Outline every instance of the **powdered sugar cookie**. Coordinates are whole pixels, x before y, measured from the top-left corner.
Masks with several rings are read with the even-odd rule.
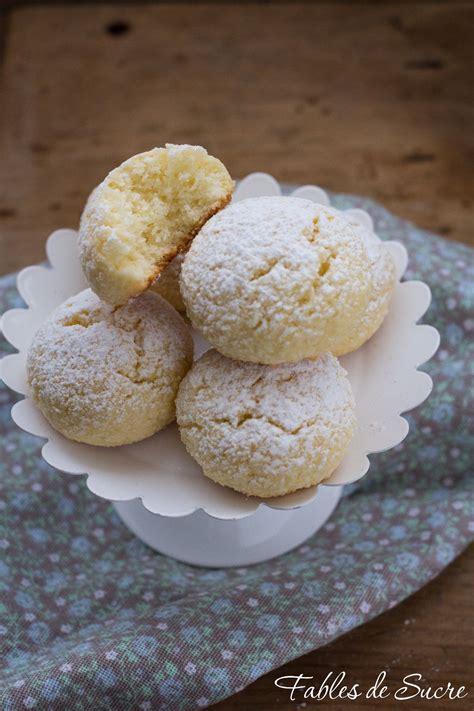
[[[90,287],[102,299],[113,304],[121,304],[146,290],[178,252],[183,251],[205,222],[231,200],[233,183],[224,165],[200,146],[177,145],[167,144],[165,148],[156,148],[132,157],[110,172],[103,182],[92,192],[81,219],[79,241],[81,263]]]
[[[124,306],[115,308],[100,301],[88,288],[59,306],[35,334],[28,354],[27,365],[28,379],[33,399],[50,424],[68,438],[93,445],[114,446],[135,442],[154,434],[175,418],[175,398],[179,384],[192,362],[192,340],[182,319],[170,305],[156,294],[144,294]]]
[[[182,440],[189,452],[200,465],[208,478],[248,495],[267,497],[278,496],[319,483],[329,477],[342,459],[355,429],[355,406],[352,391],[345,372],[335,357],[326,352],[317,359],[272,367],[230,360],[212,349],[198,360],[181,383],[177,399],[177,419]]]
[[[351,339],[347,337],[355,323],[359,323],[371,297],[371,278],[367,279],[369,259],[364,241],[350,222],[338,211],[300,198],[284,197],[262,197],[244,200],[231,205],[208,221],[193,242],[184,259],[181,276],[181,291],[191,323],[224,355],[236,359],[266,364],[293,362],[329,351],[341,355],[351,349]]]

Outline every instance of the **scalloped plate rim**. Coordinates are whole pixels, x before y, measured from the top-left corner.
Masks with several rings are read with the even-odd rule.
[[[427,305],[414,322],[410,324],[413,329],[419,326],[428,326],[430,331],[433,342],[428,352],[432,354],[423,358],[416,368],[409,368],[410,372],[422,373],[427,384],[426,393],[421,393],[417,402],[411,404],[399,412],[394,412],[391,417],[397,417],[405,423],[404,432],[400,438],[398,433],[394,442],[376,450],[360,451],[360,457],[359,472],[350,479],[346,478],[342,484],[351,483],[365,476],[371,465],[369,455],[387,451],[398,445],[407,437],[409,430],[408,421],[402,415],[418,406],[428,398],[433,388],[433,380],[425,371],[419,370],[420,366],[429,361],[436,352],[440,339],[438,331],[429,324],[417,324],[428,308],[431,301],[431,293],[429,287],[424,282],[417,280],[402,283],[419,285],[428,292]],[[83,472],[69,471],[57,465],[54,461],[55,432],[44,435],[33,432],[23,423],[19,424],[14,415],[15,408],[21,403],[25,402],[42,417],[27,393],[15,390],[25,397],[15,403],[11,409],[11,416],[17,426],[32,435],[45,441],[41,448],[42,457],[52,466],[60,471],[77,476],[86,476],[87,487],[94,494],[109,501],[130,501],[139,498],[147,510],[155,513],[146,502],[149,496],[146,492],[138,496],[116,498],[94,491],[93,486],[94,476],[98,472],[84,470]],[[68,233],[68,238],[71,242],[77,232],[69,228],[53,230],[46,243],[46,251],[49,261],[49,265],[32,265],[24,268],[18,273],[16,281],[17,289],[27,306],[8,310],[3,315],[0,321],[0,328],[5,339],[11,343],[7,335],[3,333],[2,325],[5,316],[13,312],[34,312],[41,309],[28,292],[27,281],[29,274],[43,274],[46,270],[54,273],[58,269],[53,265],[55,261],[54,252],[54,243],[58,238],[58,233]],[[197,505],[175,513],[159,514],[169,517],[177,518],[190,515],[196,511],[203,510],[211,517],[224,520],[234,520],[241,519],[253,514],[262,506],[267,506],[273,509],[287,510],[299,508],[309,503],[314,499],[318,486],[308,487],[314,492],[308,498],[294,505],[286,506],[278,506],[275,497],[267,501],[255,498],[255,506],[252,510],[239,513],[234,512],[229,515],[225,515],[221,512],[213,511],[214,506],[209,509],[204,505]],[[271,193],[279,183],[275,178],[267,173],[250,173],[238,185],[264,184],[266,182]],[[395,241],[390,241],[400,251],[400,264],[399,281],[407,266],[408,253],[403,244]],[[366,224],[372,224],[372,218],[367,212],[358,208],[351,208],[348,210],[355,218],[354,213],[363,216]],[[314,189],[317,195],[325,195],[329,203],[327,193],[317,186],[307,184],[296,188],[293,193],[303,189]],[[330,478],[318,484],[322,486],[340,486],[341,482],[331,482]],[[43,453],[48,444],[51,448],[52,456],[47,460]],[[16,348],[16,353],[7,355],[11,357],[21,356],[22,350]],[[0,378],[3,379],[3,358],[0,362]],[[245,497],[241,495],[247,501],[252,501],[254,497]],[[239,193],[237,186],[236,195],[239,200]],[[47,427],[51,427],[45,419]]]

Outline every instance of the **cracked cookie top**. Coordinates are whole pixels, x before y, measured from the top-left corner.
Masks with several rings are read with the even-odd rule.
[[[194,326],[224,355],[240,360],[268,364],[292,362],[317,356],[327,351],[339,355],[351,350],[351,341],[346,335],[362,317],[371,297],[372,286],[370,273],[371,265],[364,241],[351,223],[339,211],[303,199],[281,196],[252,198],[233,204],[209,220],[196,237],[184,259],[181,274],[181,290],[188,314]]]
[[[354,432],[355,424],[355,406],[352,391],[345,372],[335,357],[327,353],[314,360],[305,360],[297,363],[269,366],[234,361],[212,350],[204,354],[193,366],[180,385],[177,401],[177,419],[182,440],[191,455],[201,466],[208,477],[245,494],[266,497],[278,496],[319,483],[330,475],[341,461]]]
[[[94,445],[115,446],[141,440],[155,433],[174,419],[175,413],[174,401],[179,384],[192,363],[192,342],[188,329],[179,315],[164,299],[154,293],[146,293],[122,306],[114,307],[101,301],[88,289],[62,303],[42,325],[35,335],[29,350],[27,362],[28,379],[33,398],[43,414],[53,427],[69,438]]]

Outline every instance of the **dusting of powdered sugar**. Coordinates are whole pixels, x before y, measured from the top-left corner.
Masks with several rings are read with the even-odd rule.
[[[195,239],[183,262],[181,277],[181,289],[187,312],[193,324],[223,354],[242,360],[267,363],[295,361],[327,351],[337,350],[344,337],[344,331],[361,313],[369,300],[370,284],[367,279],[368,257],[365,244],[351,224],[339,211],[300,198],[284,197],[263,197],[244,200],[231,205],[209,221]]]
[[[88,288],[59,306],[37,332],[30,347],[27,362],[28,378],[33,398],[51,424],[68,437],[96,444],[113,445],[136,440],[153,433],[173,419],[175,394],[180,381],[191,364],[192,344],[188,330],[181,318],[168,303],[155,294],[144,294],[120,307],[113,307],[102,301]]]
[[[183,441],[192,455],[211,478],[250,494],[275,495],[313,484],[329,475],[340,459],[352,435],[355,424],[355,406],[352,391],[345,372],[335,357],[327,353],[316,359],[272,367],[233,361],[212,350],[197,361],[180,386],[177,402],[177,417]]]

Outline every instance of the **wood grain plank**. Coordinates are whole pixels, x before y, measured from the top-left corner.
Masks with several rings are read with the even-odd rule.
[[[280,5],[230,4],[127,5],[21,7],[11,10],[4,65],[0,179],[0,266],[2,273],[42,258],[45,235],[58,226],[75,226],[86,196],[107,171],[129,155],[167,141],[201,143],[225,161],[235,178],[256,170],[272,172],[279,180],[318,183],[330,189],[368,195],[383,202],[389,209],[428,228],[465,241],[472,241],[470,209],[473,172],[470,94],[468,82],[470,27],[474,9],[462,2],[361,5],[294,3]]]

